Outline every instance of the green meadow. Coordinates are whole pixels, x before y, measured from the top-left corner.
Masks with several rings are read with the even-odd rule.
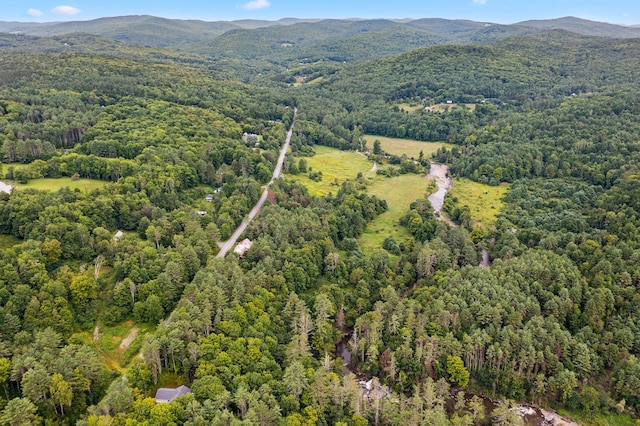
[[[380,248],[385,237],[391,236],[399,242],[406,239],[410,236],[407,230],[398,224],[399,220],[407,212],[409,204],[424,194],[429,185],[428,179],[418,175],[402,175],[390,178],[375,175],[372,171],[373,164],[361,154],[351,151],[343,151],[322,146],[315,146],[316,156],[305,158],[311,171],[321,171],[323,175],[322,181],[316,182],[308,178],[308,174],[291,175],[287,178],[299,181],[307,187],[312,195],[322,196],[331,192],[336,193],[342,183],[348,179],[355,179],[360,172],[367,178],[368,186],[366,190],[370,193],[386,200],[388,205],[388,211],[376,218],[373,222],[369,223],[365,232],[360,239],[361,248],[368,252],[375,249]]]
[[[424,156],[428,157],[442,147],[452,148],[454,145],[443,142],[425,142],[406,139],[392,138],[370,135],[365,135],[366,145],[369,149],[373,149],[373,144],[376,139],[380,141],[382,150],[392,155],[402,156],[404,153],[410,158],[419,158],[419,154],[422,150]]]
[[[289,179],[297,180],[307,187],[312,195],[323,196],[331,192],[336,193],[343,182],[348,179],[355,179],[359,172],[367,178],[367,191],[387,201],[388,210],[371,222],[359,240],[362,251],[369,252],[380,247],[387,236],[393,237],[398,243],[411,237],[406,229],[399,225],[400,218],[407,213],[410,204],[417,199],[423,197],[429,189],[429,181],[424,176],[411,174],[388,178],[376,175],[371,171],[373,164],[361,154],[351,151],[344,151],[323,146],[315,146],[316,156],[306,158],[310,171],[321,171],[323,176],[319,183],[308,178],[308,174],[289,175]],[[502,198],[508,190],[510,186],[489,186],[466,179],[455,178],[451,194],[457,198],[457,204],[469,206],[472,218],[480,227],[486,229],[494,224],[503,205]],[[423,148],[425,155],[446,144],[437,144],[397,139],[374,137],[384,143],[391,145],[395,143],[396,153],[415,153],[416,148]],[[424,150],[427,146],[431,150]]]
[[[29,188],[47,191],[56,191],[61,188],[68,187],[71,189],[77,189],[90,191],[90,190],[103,187],[106,183],[105,181],[90,179],[80,179],[74,180],[69,177],[63,177],[54,179],[55,178],[32,179],[26,184],[15,184],[16,189],[25,189]]]
[[[498,214],[504,206],[502,199],[509,189],[509,185],[491,186],[472,181],[468,179],[454,178],[453,183],[453,187],[450,192],[451,196],[457,198],[457,204],[461,206],[467,205],[470,209],[471,217],[475,223],[485,230],[490,227],[496,222]]]
[[[372,185],[368,188],[368,192],[387,201],[388,210],[369,223],[359,240],[360,245],[364,252],[368,252],[381,247],[384,240],[387,236],[393,237],[398,243],[409,238],[410,234],[399,222],[400,218],[408,212],[411,203],[425,194],[429,187],[429,182],[424,176],[410,174],[389,178],[377,177]]]
[[[402,110],[410,113],[418,111],[423,109],[425,107],[421,104],[412,105],[408,103],[402,103],[397,106]]]
[[[308,177],[309,173],[296,175],[289,175],[288,178],[299,181],[307,187],[312,195],[323,196],[331,192],[336,193],[343,182],[348,179],[355,179],[360,172],[366,177],[373,177],[374,173],[371,172],[373,165],[364,155],[351,151],[344,151],[337,149],[318,145],[313,147],[317,155],[310,157],[304,157],[308,165],[309,171],[321,171],[323,176],[321,181],[317,182],[312,180]]]

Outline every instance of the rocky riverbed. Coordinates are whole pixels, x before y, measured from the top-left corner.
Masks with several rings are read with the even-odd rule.
[[[452,187],[452,181],[449,175],[449,168],[445,165],[437,163],[431,163],[430,171],[426,177],[435,180],[438,189],[435,193],[431,194],[428,198],[432,206],[437,217],[442,217],[440,216],[443,206],[445,197],[447,193]]]

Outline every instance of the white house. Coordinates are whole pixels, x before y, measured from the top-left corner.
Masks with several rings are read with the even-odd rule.
[[[242,241],[235,247],[234,252],[235,253],[237,254],[239,258],[243,258],[246,252],[252,247],[253,243],[252,241],[247,238]]]

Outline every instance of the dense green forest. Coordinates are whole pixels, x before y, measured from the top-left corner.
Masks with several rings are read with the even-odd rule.
[[[144,47],[86,34],[37,38],[11,35],[0,36],[0,159],[2,180],[16,185],[11,193],[0,193],[0,424],[157,425],[182,424],[342,425],[413,424],[446,425],[523,424],[515,408],[523,403],[560,410],[590,424],[633,424],[640,415],[640,215],[640,112],[636,74],[640,61],[640,40],[581,36],[564,30],[517,32],[497,27],[475,45],[473,39],[484,26],[458,23],[462,45],[424,39],[435,22],[398,23],[370,21],[357,23],[329,22],[256,29],[211,27],[220,43],[197,54]],[[426,194],[416,193],[398,224],[411,236],[405,243],[388,238],[373,251],[362,250],[357,239],[388,208],[387,201],[370,194],[362,174],[339,184],[328,196],[314,196],[295,179],[299,173],[322,180],[322,170],[308,170],[305,158],[313,155],[315,144],[365,152],[364,134],[451,143],[434,154],[433,160],[447,165],[452,175],[491,185],[511,184],[495,227],[477,227],[468,209],[449,196],[444,207],[453,225],[437,220]],[[291,148],[284,160],[283,176],[270,186],[265,207],[243,235],[254,242],[244,257],[216,258],[220,243],[226,241],[256,203],[276,167],[278,153],[292,124]],[[101,182],[97,189],[35,190],[29,184],[47,178],[90,179]],[[99,344],[99,335],[130,323],[143,332],[118,351]],[[422,167],[410,159],[384,155],[377,146],[371,159],[404,172],[421,173]],[[155,403],[156,388],[188,385],[192,392],[169,403]],[[274,36],[286,44],[297,36],[294,57],[266,49]],[[379,33],[406,42],[370,51]],[[478,268],[485,250],[492,266]],[[340,34],[328,39],[326,26]]]

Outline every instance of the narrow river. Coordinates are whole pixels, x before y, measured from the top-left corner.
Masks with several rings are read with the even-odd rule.
[[[433,178],[435,181],[438,189],[435,193],[431,194],[428,198],[434,210],[436,217],[441,218],[441,213],[443,206],[445,197],[447,193],[452,187],[452,181],[449,175],[449,167],[439,163],[432,163],[427,178]]]
[[[546,410],[538,407],[527,404],[521,404],[516,407],[518,414],[524,421],[525,425],[530,426],[579,426],[578,424],[564,418],[551,409]],[[349,350],[349,341],[352,334],[348,334],[336,343],[336,355],[342,358],[343,362],[343,373],[346,375],[353,373],[357,378],[363,396],[367,396],[368,390],[367,386],[370,382],[371,378],[359,372],[354,364],[351,353]],[[488,418],[497,405],[499,401],[479,394],[470,393],[464,392],[465,400],[469,401],[475,396],[479,397],[485,408],[485,417]],[[390,397],[393,391],[388,389],[385,385],[381,385],[383,391]],[[452,400],[456,396],[453,391],[451,395]]]
[[[442,215],[442,210],[446,194],[453,186],[453,182],[449,174],[449,167],[443,164],[437,163],[431,163],[430,173],[426,177],[429,179],[434,179],[438,188],[436,192],[428,196],[428,198],[433,208],[435,216],[440,220],[451,226],[458,226],[446,217]],[[482,249],[482,259],[479,265],[481,267],[489,267],[491,263],[488,250]]]
[[[445,165],[437,163],[431,163],[430,173],[425,177],[434,179],[438,188],[436,192],[431,194],[428,198],[433,207],[435,216],[452,226],[457,226],[441,214],[446,193],[454,186],[449,174],[449,168]],[[526,404],[517,405],[518,414],[528,426],[580,426],[575,423],[563,418],[551,409],[547,410]],[[370,378],[363,375],[354,364],[349,348],[350,332],[336,344],[336,355],[341,357],[343,361],[343,373],[347,375],[353,373],[358,377],[361,388],[365,392],[365,384]],[[490,415],[491,411],[496,407],[498,401],[479,394],[465,393],[465,399],[468,400],[477,395],[482,401],[486,411],[486,416]],[[491,264],[488,251],[482,249],[482,260],[479,267],[489,267]]]

